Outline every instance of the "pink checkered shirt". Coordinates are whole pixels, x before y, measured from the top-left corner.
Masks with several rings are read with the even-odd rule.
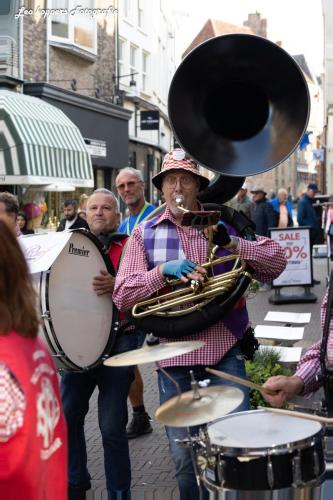
[[[313,345],[310,348],[301,359],[297,367],[295,375],[296,375],[303,379],[304,385],[303,395],[310,395],[320,387],[320,383],[316,377],[321,374],[320,356],[321,346],[321,339]],[[321,305],[321,328],[323,329],[325,319],[328,294],[327,290]],[[331,311],[331,318],[329,332],[329,344],[333,336],[333,311]]]
[[[0,443],[8,441],[23,425],[23,420],[26,407],[26,403],[25,396],[19,383],[6,364],[0,363]]]
[[[165,282],[156,267],[148,271],[148,264],[146,256],[141,227],[139,225],[129,239],[125,255],[121,263],[116,279],[113,299],[117,307],[122,311],[128,310],[138,302],[149,297],[157,291],[165,287]],[[165,360],[160,363],[162,367],[193,365],[214,365],[219,362],[226,352],[236,343],[236,339],[222,321],[218,321],[213,326],[189,336],[176,339],[179,340],[201,340],[205,342],[205,346],[193,352]],[[286,261],[282,247],[270,239],[258,236],[256,242],[241,239],[237,253],[243,260],[247,261],[255,271],[253,277],[261,282],[273,280],[285,269]],[[187,258],[199,263],[205,262],[207,253],[207,241],[201,231],[191,227],[186,229],[176,222],[170,210],[166,209],[159,221],[168,219],[175,224],[182,248]],[[164,341],[173,341],[169,339]]]

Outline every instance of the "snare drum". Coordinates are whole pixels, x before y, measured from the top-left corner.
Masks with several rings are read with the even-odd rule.
[[[252,491],[275,490],[287,488],[301,488],[319,484],[325,469],[325,464],[323,452],[323,429],[320,423],[299,418],[270,413],[260,410],[230,414],[207,426],[208,438],[205,445],[203,440],[196,453],[196,461],[202,472],[201,479],[206,486],[214,491],[223,489]]]
[[[49,269],[39,274],[39,286],[40,308],[42,314],[43,326],[42,334],[58,367],[73,371],[81,371],[92,368],[98,365],[109,356],[114,341],[113,328],[113,321],[115,317],[115,311],[110,294],[97,296],[92,287],[93,278],[100,274],[100,270],[105,270],[114,275],[112,264],[104,254],[99,240],[92,234],[85,230],[77,229],[72,231],[71,237]]]

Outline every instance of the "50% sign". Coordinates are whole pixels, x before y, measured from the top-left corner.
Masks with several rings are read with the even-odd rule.
[[[306,251],[303,246],[301,246],[296,244],[294,245],[285,245],[284,250],[285,256],[288,261],[292,259],[293,260],[306,259],[308,255]]]

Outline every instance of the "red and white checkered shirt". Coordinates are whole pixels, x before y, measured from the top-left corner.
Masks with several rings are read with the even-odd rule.
[[[303,395],[310,395],[320,387],[320,381],[318,381],[317,376],[321,374],[320,354],[321,350],[321,339],[313,345],[310,348],[304,355],[298,364],[295,375],[296,375],[303,379],[304,385]],[[321,328],[323,329],[325,319],[328,294],[327,290],[321,305],[321,312],[320,316],[321,322]],[[328,347],[333,338],[333,311],[331,311],[331,318],[329,328],[329,334]]]
[[[139,225],[130,237],[126,251],[117,274],[113,298],[116,305],[121,311],[126,311],[140,301],[149,297],[157,291],[165,287],[165,282],[158,270],[158,266],[149,271],[141,228]],[[195,334],[177,339],[177,341],[186,340],[201,340],[205,342],[205,346],[193,352],[165,360],[160,363],[162,367],[190,365],[214,365],[219,362],[226,352],[235,344],[237,340],[221,320],[210,327]],[[258,236],[255,242],[239,239],[239,248],[236,253],[254,269],[254,278],[262,282],[274,279],[283,271],[286,265],[286,261],[282,247],[270,239]],[[186,229],[177,223],[168,207],[160,218],[159,222],[167,219],[174,223],[186,258],[199,263],[205,263],[207,252],[207,241],[201,231],[191,227]],[[169,339],[164,341],[173,341]]]
[[[21,387],[14,375],[6,365],[0,362],[0,442],[7,442],[23,425],[23,420],[26,407],[26,403],[25,396]]]

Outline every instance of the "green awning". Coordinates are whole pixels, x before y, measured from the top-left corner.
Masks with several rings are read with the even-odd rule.
[[[14,184],[37,185],[59,182],[71,184],[77,187],[93,187],[93,173],[90,156],[86,148],[82,135],[74,123],[59,109],[37,98],[6,90],[0,90],[0,184]]]

